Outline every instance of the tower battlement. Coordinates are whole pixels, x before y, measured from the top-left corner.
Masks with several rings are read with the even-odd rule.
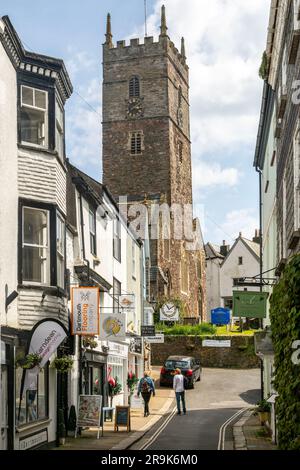
[[[163,54],[169,57],[179,68],[181,73],[188,79],[187,74],[189,69],[186,61],[184,39],[181,40],[181,51],[178,50],[167,34],[167,30],[164,7],[162,7],[161,33],[157,41],[153,36],[144,37],[142,41],[138,38],[133,38],[126,42],[126,40],[118,40],[115,45],[112,40],[111,23],[111,18],[109,13],[107,19],[106,40],[103,46],[103,55],[105,63],[123,60],[125,60],[156,55]]]

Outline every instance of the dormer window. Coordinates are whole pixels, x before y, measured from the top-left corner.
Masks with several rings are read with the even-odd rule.
[[[48,93],[42,90],[22,85],[21,88],[21,142],[25,144],[29,144],[47,148],[48,144],[47,134],[48,136],[48,118],[47,114],[48,104]]]
[[[129,82],[129,96],[130,98],[135,97],[140,97],[140,82],[138,77],[136,76],[135,76],[131,78]]]

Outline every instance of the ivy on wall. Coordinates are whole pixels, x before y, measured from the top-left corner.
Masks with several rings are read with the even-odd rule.
[[[275,372],[274,385],[279,395],[276,400],[276,411],[278,423],[278,441],[280,449],[289,450],[300,450],[300,365],[292,363],[292,353],[293,355],[292,343],[296,340],[300,340],[300,254],[293,257],[287,265],[279,282],[274,288],[270,301],[270,313],[272,333],[272,340],[274,345],[275,361]]]

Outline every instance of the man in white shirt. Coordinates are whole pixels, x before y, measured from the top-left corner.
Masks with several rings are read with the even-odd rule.
[[[176,399],[178,412],[176,413],[181,416],[181,411],[180,402],[181,400],[182,404],[183,413],[186,414],[185,395],[184,381],[184,377],[182,374],[180,369],[176,369],[173,381],[173,388],[175,392]]]

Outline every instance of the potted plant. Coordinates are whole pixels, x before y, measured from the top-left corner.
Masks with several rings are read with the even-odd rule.
[[[67,373],[68,371],[72,369],[73,363],[75,361],[68,356],[64,356],[60,357],[56,357],[54,361],[53,362],[53,367],[56,368],[57,372],[60,373]]]
[[[75,436],[75,434],[77,422],[76,410],[74,405],[73,404],[70,408],[70,409],[67,427],[68,435],[68,436],[73,437]]]
[[[138,384],[138,379],[135,373],[129,371],[127,381],[127,385],[129,392],[129,399],[128,397],[129,404],[130,406],[131,400],[131,396],[133,395],[137,382]]]
[[[26,357],[21,357],[16,360],[16,363],[17,367],[20,367],[24,369],[32,369],[37,366],[41,363],[42,357],[35,353],[30,353],[25,356]]]
[[[118,377],[112,378],[111,376],[108,380],[108,393],[110,397],[111,401],[111,405],[110,405],[112,408],[113,401],[113,397],[117,395],[122,391],[122,387],[120,383],[118,381]]]
[[[256,411],[259,416],[261,426],[262,425],[264,425],[268,420],[269,422],[270,417],[271,405],[265,398],[257,403],[256,410]]]
[[[59,442],[62,446],[63,445],[65,444],[66,432],[66,428],[64,420],[64,413],[62,409],[59,409],[58,412],[58,432]]]

